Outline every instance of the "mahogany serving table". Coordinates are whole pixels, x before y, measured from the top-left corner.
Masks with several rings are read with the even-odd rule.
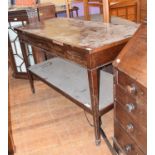
[[[100,119],[102,115],[108,111],[113,108],[113,85],[113,77],[111,74],[101,71],[100,68],[112,62],[130,38],[135,32],[139,26],[135,24],[133,25],[128,24],[124,25],[112,24],[107,24],[100,22],[85,21],[81,20],[65,18],[54,18],[40,23],[31,24],[20,28],[16,28],[18,33],[21,46],[24,58],[28,72],[30,82],[33,93],[34,91],[33,76],[37,76],[41,80],[50,86],[54,88],[60,92],[92,115],[93,116],[94,126],[95,132],[96,144],[100,144],[100,131],[99,131],[101,123]],[[53,58],[42,63],[31,66],[30,65],[26,55],[28,52],[26,48],[25,44],[31,44],[32,46],[36,46],[44,50],[53,55],[58,56]]]

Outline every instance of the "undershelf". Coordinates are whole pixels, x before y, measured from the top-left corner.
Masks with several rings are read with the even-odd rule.
[[[91,109],[91,103],[89,85],[88,77],[87,73],[87,69],[82,67],[81,66],[67,60],[62,59],[57,57],[56,57],[54,58],[53,58],[43,62],[29,67],[29,70],[36,75],[49,83],[53,85],[73,98],[85,106]],[[99,97],[100,95],[99,102],[99,110],[103,109],[112,103],[113,103],[113,75],[102,70],[100,70],[100,90]]]

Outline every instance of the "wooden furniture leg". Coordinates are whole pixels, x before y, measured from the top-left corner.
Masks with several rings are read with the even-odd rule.
[[[99,69],[95,69],[93,70],[88,70],[89,87],[90,89],[91,103],[93,114],[94,127],[95,133],[96,145],[99,145],[101,141],[100,132],[100,127],[101,123],[99,113],[99,76],[100,78],[99,73]]]
[[[11,108],[10,110],[11,106],[10,103],[11,105],[10,100],[10,85],[7,86],[9,86],[8,91],[8,155],[14,155],[15,150],[15,146],[12,134],[12,130],[11,117]]]
[[[25,43],[21,40],[20,39],[20,43],[23,55],[24,60],[26,67],[27,73],[31,88],[32,92],[35,93],[34,82],[33,77],[29,70],[28,69],[29,65],[30,67],[29,61],[27,56],[27,52],[28,48],[27,50]]]
[[[66,10],[67,18],[70,18],[70,10],[69,12],[70,8],[69,0],[65,0],[66,4]]]
[[[83,2],[84,6],[84,19],[86,20],[90,20],[89,11],[88,0],[84,0]]]
[[[78,8],[75,9],[76,13],[77,18],[79,16],[78,13]]]
[[[109,0],[102,0],[103,8],[103,19],[104,23],[110,23],[110,17],[109,4]]]

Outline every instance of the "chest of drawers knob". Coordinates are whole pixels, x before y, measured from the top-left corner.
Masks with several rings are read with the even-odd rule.
[[[17,21],[17,18],[14,18],[14,21]]]
[[[126,104],[127,111],[130,112],[131,112],[136,109],[136,106],[132,103],[128,103],[130,104]]]
[[[127,132],[131,133],[132,132],[134,131],[134,128],[133,124],[129,123],[130,124],[127,124],[126,128]]]
[[[133,145],[129,144],[125,146],[125,152],[128,153],[132,151],[132,146]]]
[[[136,87],[133,83],[132,85],[127,85],[127,87],[126,87],[129,94],[135,95],[137,91]]]

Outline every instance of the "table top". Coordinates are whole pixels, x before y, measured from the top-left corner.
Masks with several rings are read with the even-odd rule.
[[[16,30],[24,32],[24,34],[28,33],[36,36],[48,39],[58,41],[58,42],[68,44],[72,46],[83,48],[90,51],[94,49],[98,48],[118,42],[122,41],[131,37],[135,32],[139,26],[138,24],[129,24],[124,25],[120,24],[111,24],[113,23],[108,24],[101,22],[87,21],[69,18],[52,18],[54,19],[47,20],[41,23],[36,23],[19,28]]]

